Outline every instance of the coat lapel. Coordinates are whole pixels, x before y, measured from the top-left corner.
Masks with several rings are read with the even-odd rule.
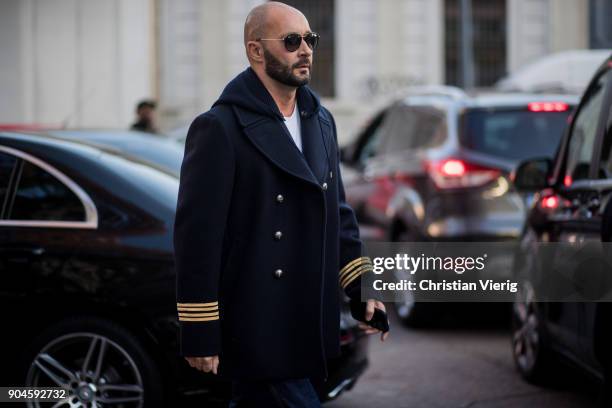
[[[319,185],[304,156],[293,142],[284,125],[277,119],[257,114],[233,105],[233,108],[246,135],[251,141],[270,161],[283,170],[301,179],[314,184]],[[304,130],[302,137],[306,136]]]
[[[309,117],[301,117],[302,142],[303,152],[310,168],[319,183],[326,179],[326,174],[329,170],[328,165],[329,146],[327,145],[329,126],[319,120],[319,115],[316,114]]]

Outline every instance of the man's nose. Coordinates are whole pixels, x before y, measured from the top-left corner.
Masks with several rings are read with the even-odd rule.
[[[313,51],[303,38],[299,48],[298,49],[298,56],[301,57],[310,57],[313,53]]]

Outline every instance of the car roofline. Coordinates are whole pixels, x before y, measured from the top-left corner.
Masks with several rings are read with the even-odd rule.
[[[396,103],[407,106],[416,105],[445,105],[449,106],[454,105],[460,108],[508,108],[523,107],[532,102],[562,102],[572,106],[577,105],[580,97],[576,95],[560,94],[515,93],[492,92],[473,94],[462,93],[462,95],[456,94],[432,93],[426,92],[416,92],[404,97]]]
[[[29,142],[39,143],[41,145],[47,145],[62,149],[67,149],[62,144],[70,144],[73,148],[86,150],[91,154],[106,154],[115,156],[119,156],[123,158],[137,163],[146,165],[171,176],[176,177],[175,173],[165,167],[160,165],[125,152],[111,145],[82,139],[76,139],[68,137],[63,137],[40,132],[0,132],[0,137],[7,137],[16,140],[20,139]]]

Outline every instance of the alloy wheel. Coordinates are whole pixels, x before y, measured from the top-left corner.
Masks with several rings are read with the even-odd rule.
[[[515,359],[521,371],[526,372],[532,371],[536,363],[540,349],[540,324],[538,314],[537,304],[535,298],[534,292],[530,285],[526,285],[523,289],[522,299],[514,302],[513,307],[513,351]]]
[[[129,408],[139,408],[143,406],[143,380],[137,365],[127,351],[117,343],[106,337],[95,333],[80,332],[67,334],[55,339],[43,347],[34,359],[27,373],[25,386],[40,387],[49,386],[65,388],[68,392],[68,397],[60,401],[50,403],[42,402],[28,402],[29,407],[40,407],[101,408],[106,407]]]

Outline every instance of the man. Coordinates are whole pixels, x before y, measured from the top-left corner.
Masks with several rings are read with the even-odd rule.
[[[131,130],[135,130],[145,132],[153,133],[157,133],[158,131],[155,126],[155,116],[156,102],[152,100],[143,100],[138,103],[136,109],[137,121],[131,125]]]
[[[319,407],[319,401],[308,378],[318,377],[327,378],[327,359],[339,355],[339,286],[356,302],[360,302],[361,275],[372,271],[371,260],[364,256],[354,213],[346,203],[339,168],[339,156],[334,119],[308,87],[314,51],[318,38],[301,12],[282,3],[268,2],[253,9],[246,19],[244,41],[250,66],[229,83],[211,109],[194,120],[189,129],[182,166],[174,235],[177,276],[177,305],[180,328],[180,352],[192,367],[233,380],[233,398],[230,406],[263,406]],[[375,308],[386,309],[381,302],[368,299],[365,320],[371,320]],[[363,325],[367,333],[379,333],[373,327]]]

